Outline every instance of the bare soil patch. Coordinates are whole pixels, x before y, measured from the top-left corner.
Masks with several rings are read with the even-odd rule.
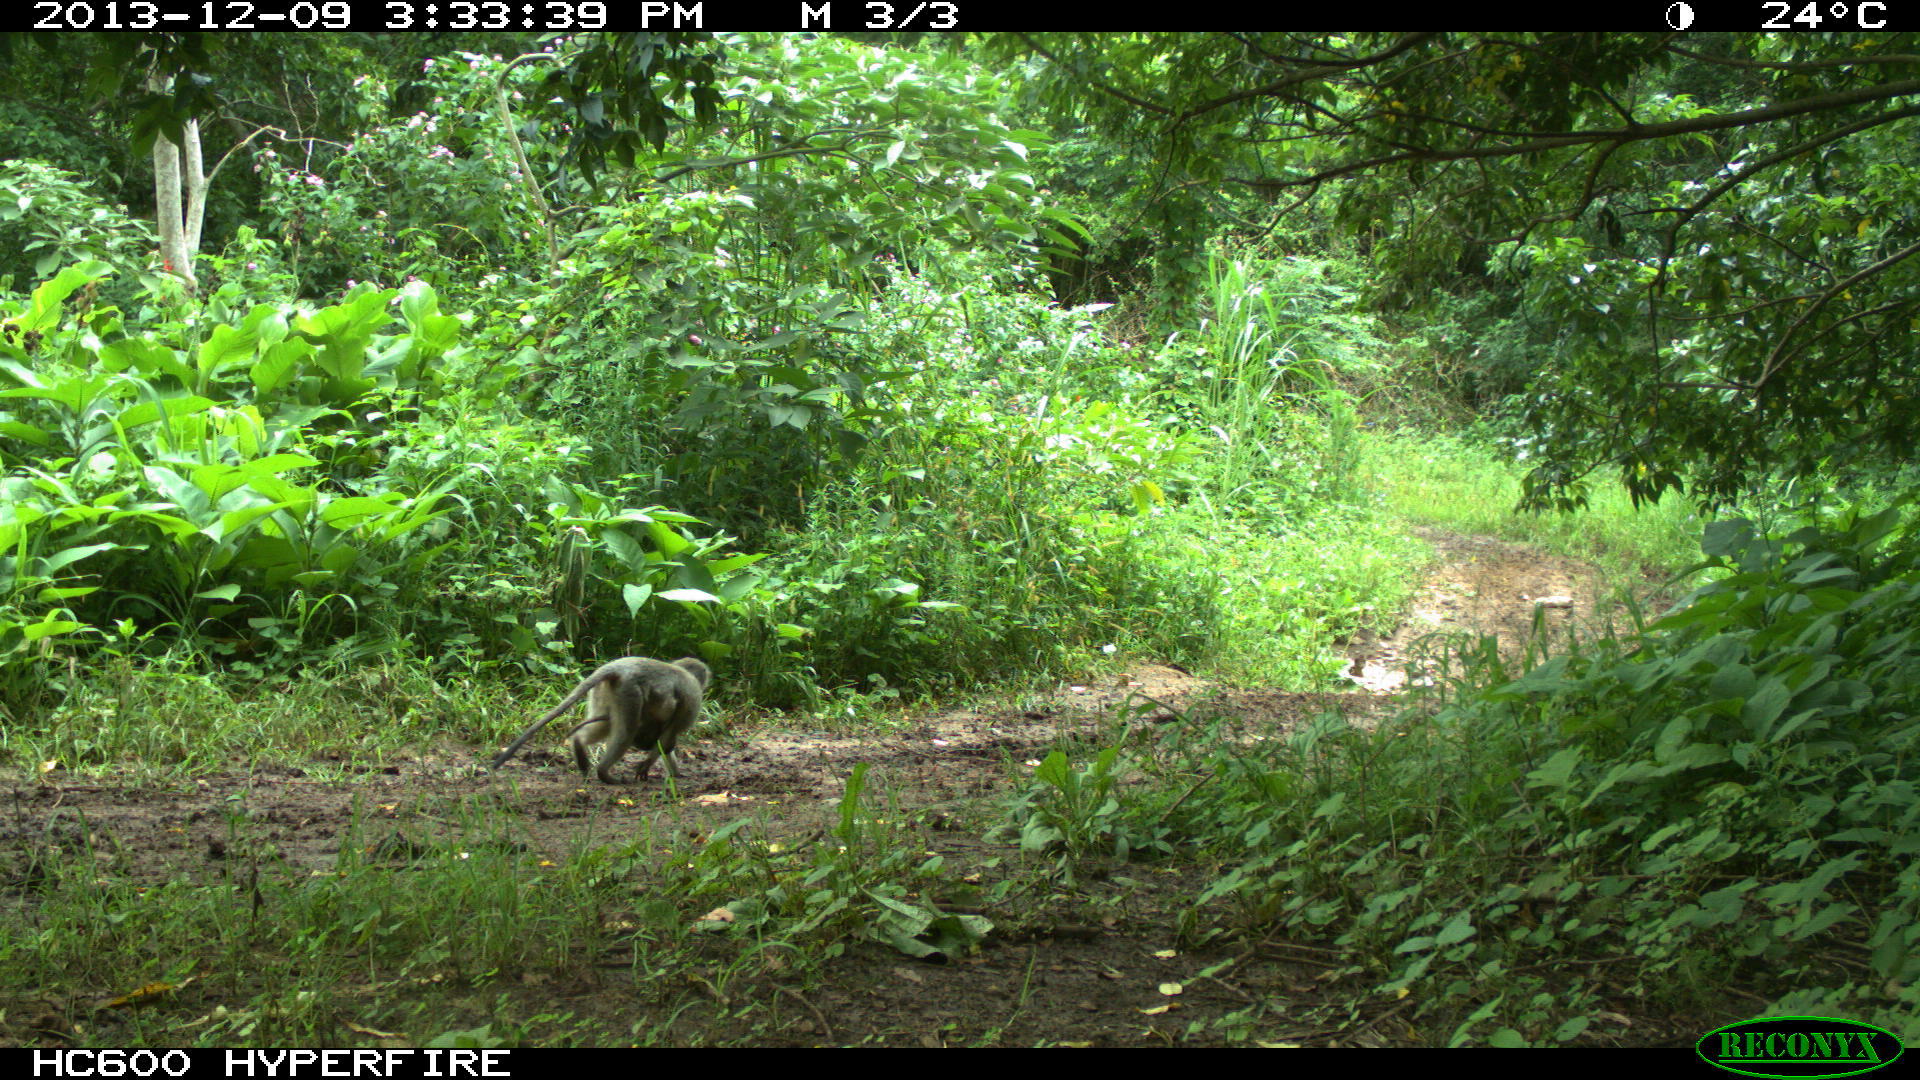
[[[1396,630],[1387,636],[1363,635],[1350,643],[1348,676],[1361,688],[1373,692],[1398,692],[1412,679],[1426,678],[1432,661],[1450,638],[1494,636],[1501,656],[1510,665],[1519,659],[1533,633],[1536,607],[1542,620],[1540,630],[1550,642],[1563,641],[1568,633],[1600,629],[1599,602],[1609,588],[1595,567],[1523,545],[1490,537],[1462,535],[1426,526],[1409,530],[1434,547],[1437,557]],[[1643,599],[1653,595],[1650,586],[1635,590]]]

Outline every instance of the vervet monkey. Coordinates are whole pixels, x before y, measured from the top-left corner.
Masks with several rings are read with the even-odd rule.
[[[597,774],[602,783],[614,784],[611,769],[631,747],[639,746],[649,752],[636,771],[635,782],[645,778],[656,759],[666,756],[665,770],[670,777],[678,777],[673,755],[678,737],[698,719],[704,690],[712,679],[709,668],[699,659],[683,658],[670,664],[642,657],[626,657],[606,663],[580,682],[566,698],[529,728],[491,762],[494,770],[504,765],[539,730],[590,694],[588,719],[570,732],[569,739],[578,769],[584,777],[589,771],[588,743],[605,742]]]

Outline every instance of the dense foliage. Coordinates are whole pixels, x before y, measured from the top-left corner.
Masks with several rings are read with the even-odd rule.
[[[1869,468],[1909,456],[1917,418],[1910,351],[1920,239],[1903,207],[1914,183],[1901,151],[1916,134],[1915,39],[1903,34],[1198,34],[1014,35],[1001,48],[1049,60],[1033,91],[1057,118],[1103,134],[1140,166],[1130,173],[1070,171],[1089,190],[1134,204],[1139,219],[1161,218],[1162,261],[1193,258],[1209,220],[1254,213],[1233,191],[1287,200],[1319,191],[1336,225],[1368,246],[1381,273],[1379,301],[1420,315],[1453,315],[1438,327],[1482,395],[1510,395],[1508,407],[1535,463],[1527,502],[1568,506],[1584,501],[1590,471],[1607,469],[1641,499],[1677,489],[1720,503],[1778,476],[1807,478],[1833,468]]]
[[[1625,1005],[1693,1009],[1736,980],[1775,1010],[1854,1015],[1912,1032],[1920,945],[1914,719],[1920,592],[1910,488],[1916,412],[1913,43],[1906,35],[1129,34],[897,39],[701,34],[363,36],[103,35],[54,51],[9,37],[0,161],[0,766],[18,771],[139,767],[190,774],[311,747],[252,721],[258,687],[313,687],[328,711],[385,730],[482,738],[519,717],[469,701],[609,655],[698,653],[716,666],[723,699],[863,722],[903,693],[1013,685],[1145,657],[1298,691],[1340,688],[1355,637],[1395,624],[1418,568],[1402,517],[1438,516],[1440,486],[1406,447],[1528,472],[1519,502],[1569,511],[1600,500],[1599,469],[1640,504],[1671,494],[1745,514],[1708,525],[1686,603],[1630,634],[1528,649],[1518,670],[1489,643],[1450,643],[1451,675],[1375,731],[1323,719],[1271,739],[1192,715],[1150,736],[1127,715],[1098,747],[1066,741],[1037,762],[992,829],[1047,895],[1131,860],[1183,861],[1206,877],[1182,906],[1186,942],[1321,940],[1335,976],[1455,1042],[1632,1041],[1609,1027]],[[994,923],[938,908],[943,867],[866,810],[856,768],[827,843],[795,856],[727,827],[530,870],[510,847],[431,875],[435,903],[481,894],[515,912],[536,881],[571,908],[525,916],[560,937],[442,928],[346,843],[337,880],[272,882],[260,933],[290,957],[350,959],[392,985],[567,963],[565,945],[644,863],[681,895],[718,906],[746,951],[861,936],[918,957],[965,954]],[[34,878],[60,923],[111,926],[140,895],[94,888],[91,867]],[[42,935],[35,975],[160,962],[122,941]],[[172,934],[227,934],[218,900],[174,890]],[[1199,1037],[1262,1038],[1288,1019],[1254,1001]],[[1375,485],[1398,468],[1427,505],[1385,510]],[[307,1039],[326,1028],[265,1024],[207,1037]],[[199,247],[182,267],[161,252],[178,214]],[[673,904],[654,901],[634,918],[675,928]],[[1008,904],[1026,889],[1011,876],[979,892]]]

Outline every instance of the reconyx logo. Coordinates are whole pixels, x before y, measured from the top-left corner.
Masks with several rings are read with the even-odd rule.
[[[1903,1047],[1895,1035],[1856,1021],[1820,1017],[1792,1016],[1760,1018],[1723,1026],[1706,1034],[1696,1044],[1697,1053],[1708,1063],[1729,1071],[1749,1076],[1801,1080],[1859,1075],[1889,1065],[1902,1055]]]

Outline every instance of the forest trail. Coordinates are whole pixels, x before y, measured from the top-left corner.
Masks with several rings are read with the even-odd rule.
[[[865,762],[868,812],[892,806],[917,823],[913,841],[942,856],[958,880],[1013,849],[980,838],[1018,786],[1014,779],[1067,737],[1078,767],[1116,737],[1115,711],[1126,708],[1129,740],[1183,716],[1214,717],[1232,738],[1267,739],[1332,708],[1360,724],[1390,714],[1414,664],[1447,634],[1496,634],[1504,656],[1519,655],[1539,604],[1554,631],[1592,611],[1596,580],[1590,568],[1513,543],[1418,529],[1439,555],[1398,631],[1348,643],[1356,692],[1303,693],[1217,686],[1170,667],[1148,663],[1089,684],[1064,686],[1017,709],[952,711],[911,719],[892,731],[857,737],[765,728],[734,734],[703,724],[690,740],[693,757],[675,791],[657,774],[637,788],[582,784],[556,740],[491,775],[473,767],[489,750],[446,739],[418,757],[371,766],[342,762],[235,770],[165,787],[120,786],[112,778],[13,785],[10,813],[0,817],[0,862],[30,868],[55,858],[100,860],[99,873],[137,882],[221,880],[244,864],[293,879],[333,873],[346,844],[359,848],[362,864],[404,870],[434,855],[489,849],[544,852],[555,858],[602,843],[689,844],[742,814],[763,816],[765,839],[797,852],[829,842],[851,768]],[[1176,950],[1175,923],[1207,876],[1199,866],[1130,871],[1040,904],[1054,919],[982,909],[997,924],[980,953],[935,969],[876,944],[851,950],[835,962],[785,1028],[792,1045],[858,1042],[934,1045],[988,1016],[1013,1018],[994,1038],[1012,1045],[1081,1040],[1097,1046],[1158,1043],[1149,1010],[1165,1004],[1161,989],[1230,954]],[[1232,994],[1209,983],[1189,988],[1168,1033],[1246,1006],[1242,993],[1311,994],[1316,968],[1287,962],[1241,971]],[[552,996],[584,1014],[619,1003],[620,995],[573,993],[547,974],[508,992]],[[721,1009],[703,1029],[689,1012],[688,1041],[743,1039],[765,1043],[762,1031],[729,1030]],[[585,955],[576,976],[581,988],[621,976]],[[315,777],[331,769],[357,774],[351,781]]]

